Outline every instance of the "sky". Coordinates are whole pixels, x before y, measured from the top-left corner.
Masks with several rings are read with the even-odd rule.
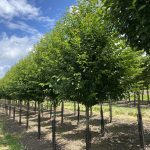
[[[37,43],[44,34],[48,32],[54,28],[56,23],[65,13],[68,10],[73,6],[71,5],[76,5],[76,0],[0,0],[0,78],[2,78],[9,69],[21,59],[27,55],[32,49],[33,45]]]

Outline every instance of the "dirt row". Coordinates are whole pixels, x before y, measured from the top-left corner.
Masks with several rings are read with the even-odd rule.
[[[124,118],[114,117],[112,123],[108,123],[107,118],[105,118],[106,127],[107,131],[104,137],[101,137],[100,132],[100,122],[99,117],[96,113],[91,117],[90,122],[92,141],[91,150],[139,150],[139,146],[138,131],[137,126],[136,119],[132,119]],[[28,132],[25,127],[26,119],[25,114],[22,115],[22,124],[20,127],[18,123],[19,118],[18,111],[16,115],[16,121],[14,122],[6,116],[6,125],[5,127],[8,132],[17,136],[19,135],[21,143],[26,147],[26,150],[51,150],[52,145],[51,140],[52,135],[51,132],[51,121],[49,118],[49,112],[43,112],[43,116],[41,118],[41,127],[42,135],[40,140],[37,139],[37,114],[33,113],[34,112],[30,113],[29,126]],[[56,136],[57,140],[57,150],[85,150],[85,114],[83,111],[80,116],[80,122],[77,126],[77,118],[72,111],[66,109],[64,113],[64,123],[65,124],[61,125],[60,111],[58,108],[57,113],[57,132]],[[150,122],[146,121],[148,122],[144,122],[145,134],[145,139],[148,150],[150,150]],[[1,108],[0,112],[1,114],[5,112]]]

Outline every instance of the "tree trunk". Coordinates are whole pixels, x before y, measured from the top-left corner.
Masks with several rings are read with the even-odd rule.
[[[43,116],[43,104],[41,104],[41,108],[42,118]]]
[[[52,117],[52,107],[53,107],[51,102],[50,107],[50,120]]]
[[[86,150],[89,150],[91,146],[91,137],[90,133],[89,120],[89,106],[86,106]]]
[[[5,107],[4,105],[5,109],[5,113],[7,116],[7,109],[6,98],[5,100]]]
[[[21,118],[22,120],[22,100],[18,101],[20,102],[19,107],[19,124],[20,126],[22,122]]]
[[[140,93],[138,93],[138,106],[137,104],[138,113],[137,117],[138,121],[138,128],[139,134],[140,144],[140,148],[143,150],[145,150],[145,146],[144,137],[144,133],[143,124],[141,111],[140,102]]]
[[[110,99],[109,103],[109,107],[110,117],[110,124],[112,121],[112,103]]]
[[[53,114],[52,127],[52,146],[53,150],[56,150],[56,103],[54,102],[53,108],[54,106],[53,110]]]
[[[6,111],[6,115],[8,115],[8,100],[6,100],[6,106],[5,104]]]
[[[129,101],[130,103],[131,100],[130,93],[130,91],[128,95]]]
[[[61,111],[61,126],[63,124],[63,120],[64,112],[64,101],[62,99]]]
[[[15,101],[14,101],[13,114],[13,121],[15,121],[15,117],[16,109]]]
[[[11,118],[11,100],[9,100],[9,118]]]
[[[26,118],[26,130],[28,130],[29,124],[29,106],[30,108],[29,104],[30,104],[28,99],[27,103],[27,107]]]
[[[101,134],[103,137],[105,133],[104,122],[103,110],[102,103],[100,103],[100,113],[101,119],[100,117],[101,129]]]
[[[9,100],[7,100],[7,117],[9,114]]]
[[[90,117],[94,116],[93,115],[92,105],[90,108]]]
[[[38,139],[42,138],[41,137],[41,104],[38,100]]]
[[[144,91],[143,89],[141,94],[142,98],[142,103],[144,100]]]
[[[78,101],[78,109],[77,120],[77,124],[79,124],[80,118],[80,105]]]
[[[5,99],[3,102],[3,111],[5,111]]]
[[[74,102],[74,116],[76,116],[76,102]]]
[[[149,86],[147,84],[147,91],[146,89],[147,93],[147,100],[149,104],[150,101],[149,90]]]
[[[136,105],[136,93],[134,91],[134,108]]]

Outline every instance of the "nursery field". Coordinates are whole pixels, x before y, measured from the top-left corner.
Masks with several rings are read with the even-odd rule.
[[[112,123],[109,123],[109,107],[105,103],[103,107],[104,112],[105,124],[106,131],[105,135],[101,138],[100,129],[100,121],[99,112],[100,110],[98,105],[94,106],[92,110],[93,110],[90,118],[91,138],[91,150],[100,150],[98,149],[107,150],[136,150],[140,149],[139,146],[139,141],[137,121],[137,112],[136,108],[122,107],[117,105],[113,105],[112,109],[113,115],[113,119]],[[24,147],[24,149],[31,150],[42,150],[40,149],[48,150],[52,149],[51,137],[52,137],[51,119],[49,117],[49,112],[45,112],[41,113],[41,138],[39,141],[37,138],[37,118],[38,114],[33,111],[30,112],[29,121],[29,128],[26,132],[26,115],[24,111],[22,113],[22,124],[21,126],[18,124],[19,116],[18,112],[16,112],[16,117],[14,122],[11,116],[11,118],[6,117],[4,123],[5,121],[5,130],[11,135],[18,137],[20,141]],[[85,120],[86,122],[85,113],[85,109],[83,105],[80,105],[80,119],[78,123],[77,118],[77,111],[74,115],[74,104],[70,102],[66,102],[64,105],[64,121],[61,125],[61,111],[60,107],[57,108],[56,119],[56,140],[57,148],[55,149],[62,150],[85,150]],[[147,149],[150,149],[150,108],[142,108],[143,121],[144,127],[145,142]],[[4,112],[1,108],[1,112],[0,114],[4,116]],[[0,149],[5,150],[4,148]]]
[[[23,5],[30,0],[22,0],[19,8],[19,0],[4,0],[7,2],[0,3],[0,9],[6,3],[6,11],[0,11],[0,16],[6,18],[1,22],[9,29],[8,36],[2,29],[2,36],[0,40],[1,49],[0,58],[5,60],[0,61],[0,103],[0,150],[105,150],[150,150],[150,24],[150,0],[143,1],[139,0],[78,0],[73,4],[68,5],[66,2],[70,2],[75,0],[57,2],[47,1],[39,1],[32,0],[27,6]],[[51,6],[67,5],[66,11],[62,13],[61,8],[51,8]],[[20,29],[14,35],[10,30],[15,30]],[[43,14],[41,10],[42,3],[46,3],[43,6]],[[52,13],[57,12],[56,19]],[[18,21],[19,14],[23,17]],[[14,10],[9,11],[10,7]],[[16,25],[13,19],[16,19]],[[52,12],[44,12],[48,10]],[[26,23],[22,22],[26,19]]]

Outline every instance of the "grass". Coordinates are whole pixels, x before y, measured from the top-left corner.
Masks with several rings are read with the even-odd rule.
[[[23,146],[21,145],[19,141],[19,137],[15,136],[17,135],[12,135],[6,132],[4,128],[5,128],[5,125],[3,120],[1,118],[0,120],[0,150],[24,150]]]
[[[128,107],[122,107],[114,105],[112,106],[113,116],[117,116],[132,117],[136,117],[137,115],[137,108],[135,107],[130,108]],[[148,108],[142,108],[142,112],[143,118],[148,119],[150,119],[150,109]],[[65,108],[67,109],[74,110],[74,104],[71,102],[66,102],[65,104]],[[109,107],[108,105],[104,105],[103,108],[105,116],[109,116]],[[92,108],[94,113],[99,114],[100,110],[100,109],[98,105],[94,105],[96,106],[92,106],[94,107]],[[80,109],[81,111],[85,111],[85,106],[80,104]]]
[[[132,117],[134,119],[138,119],[136,118],[137,114],[137,108],[135,107],[126,107],[114,105],[112,107],[113,117],[126,118],[130,118]],[[150,108],[141,108],[142,112],[143,119],[146,120],[150,120]],[[74,103],[72,102],[65,102],[64,105],[65,109],[68,109],[73,111],[74,109]],[[109,108],[108,104],[104,104],[103,108],[104,112],[104,114],[107,118],[109,115]],[[98,115],[99,115],[100,111],[100,109],[99,105],[96,105],[92,107],[94,113]],[[80,104],[80,111],[85,112],[85,106]],[[47,102],[45,101],[43,105],[46,109]],[[50,103],[47,104],[50,106]],[[77,110],[77,106],[76,104],[76,108]],[[59,108],[60,110],[60,105]]]
[[[148,99],[147,95],[147,91],[145,89],[143,97],[143,101],[147,101]],[[134,94],[132,92],[130,96],[131,101],[134,101]],[[142,95],[140,93],[140,99],[142,99]]]

